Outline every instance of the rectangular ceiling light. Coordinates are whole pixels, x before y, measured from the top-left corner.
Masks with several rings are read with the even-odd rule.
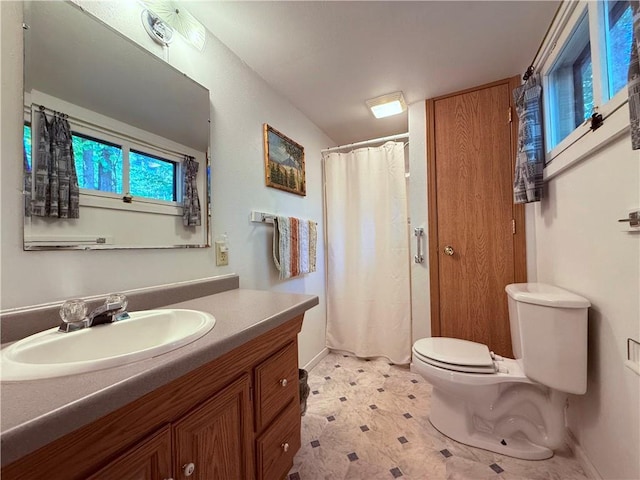
[[[393,92],[395,93],[388,94],[365,101],[366,103],[376,118],[382,118],[402,113],[402,112],[406,111],[407,106],[404,98],[402,92]]]

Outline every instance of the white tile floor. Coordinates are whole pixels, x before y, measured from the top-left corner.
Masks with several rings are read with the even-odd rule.
[[[408,368],[389,364],[382,360],[367,361],[332,353],[320,362],[309,374],[310,393],[307,412],[302,421],[302,447],[294,459],[294,465],[288,476],[288,480],[371,480],[400,478],[404,480],[435,480],[482,479],[583,480],[587,478],[569,449],[559,451],[550,459],[542,461],[524,461],[463,445],[446,437],[433,428],[428,419],[431,387],[423,378],[410,372]]]

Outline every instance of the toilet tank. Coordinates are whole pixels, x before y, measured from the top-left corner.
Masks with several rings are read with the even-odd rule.
[[[537,283],[507,284],[508,303],[513,350],[516,359],[521,360],[524,373],[530,379],[560,391],[576,394],[586,393],[587,375],[587,312],[590,305],[589,301],[578,295],[555,286]]]

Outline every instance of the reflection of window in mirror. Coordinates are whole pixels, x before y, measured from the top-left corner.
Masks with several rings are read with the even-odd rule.
[[[72,132],[74,162],[80,188],[121,194],[123,190],[122,180],[123,154],[121,146],[102,141],[98,139]]]
[[[178,198],[177,179],[178,163],[170,161],[160,157],[133,150],[129,151],[129,181],[130,185],[129,192],[134,196],[167,201],[181,201],[182,199]]]
[[[25,49],[24,93],[25,117],[24,137],[27,168],[38,162],[36,141],[30,137],[38,131],[38,106],[44,106],[48,116],[57,111],[67,115],[72,134],[73,160],[80,190],[80,219],[61,219],[25,216],[25,249],[56,248],[155,248],[210,246],[210,204],[208,152],[209,144],[209,91],[184,74],[129,39],[126,31],[118,32],[71,2],[28,2],[24,4],[24,19],[30,28],[24,31]],[[184,158],[193,157],[197,163],[197,200],[203,207],[201,225],[183,225]],[[85,41],[90,30],[92,42]]]

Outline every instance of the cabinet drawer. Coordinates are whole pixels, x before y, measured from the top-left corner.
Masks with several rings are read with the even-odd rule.
[[[300,409],[298,403],[294,401],[287,406],[285,410],[276,420],[258,439],[256,444],[258,480],[273,480],[283,478],[292,466],[294,457],[301,445],[301,422]]]
[[[297,355],[296,342],[289,344],[277,353],[257,366],[255,370],[256,398],[256,432],[260,433],[284,408],[290,402],[294,400],[299,404],[299,398]]]

